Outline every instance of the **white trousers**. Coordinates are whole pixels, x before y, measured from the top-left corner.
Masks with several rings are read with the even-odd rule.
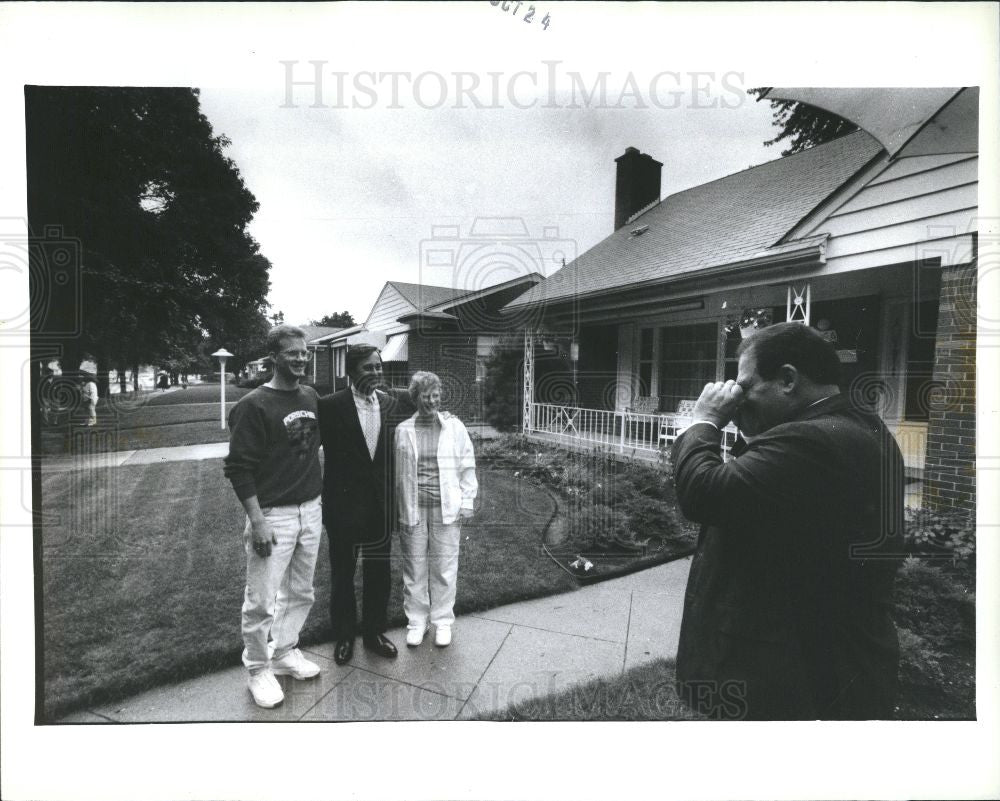
[[[440,504],[432,507],[420,506],[420,522],[413,526],[402,526],[401,537],[404,587],[403,598],[404,611],[408,619],[408,627],[422,629],[430,622],[436,626],[450,626],[455,620],[453,609],[456,595],[461,525],[458,521],[447,525],[442,522]]]
[[[297,645],[299,633],[305,622],[314,600],[313,578],[321,539],[322,521],[321,501],[318,497],[302,504],[266,508],[262,510],[277,540],[269,557],[257,556],[252,547],[250,522],[248,517],[244,530],[244,548],[246,555],[247,575],[241,625],[245,648],[242,657],[244,665],[253,672],[269,664],[268,639],[273,641],[275,659],[282,657]]]

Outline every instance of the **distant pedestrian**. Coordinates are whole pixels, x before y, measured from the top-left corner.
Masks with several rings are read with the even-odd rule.
[[[89,427],[96,426],[97,420],[96,408],[98,401],[98,388],[93,376],[87,373],[83,373],[81,381],[81,392],[84,409],[87,415],[87,422],[84,424]]]
[[[313,678],[321,669],[302,655],[296,644],[314,600],[313,577],[321,539],[322,523],[321,494],[322,490],[316,390],[298,383],[305,375],[308,357],[303,330],[284,324],[270,330],[266,341],[275,366],[272,379],[240,399],[230,414],[231,444],[224,470],[248,515],[243,533],[246,562],[246,587],[242,610],[243,662],[249,672],[248,686],[256,704],[267,709],[283,702],[284,694],[274,675],[290,675],[296,679]]]

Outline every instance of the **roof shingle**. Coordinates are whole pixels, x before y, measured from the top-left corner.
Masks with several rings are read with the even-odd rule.
[[[673,194],[507,305],[508,309],[528,304],[563,300],[651,281],[665,280],[690,272],[737,262],[773,246],[810,212],[882,150],[878,142],[864,131],[857,131],[827,143]],[[631,231],[641,226],[649,226],[640,236],[631,236]]]

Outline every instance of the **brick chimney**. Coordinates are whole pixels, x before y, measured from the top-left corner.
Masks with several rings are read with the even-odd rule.
[[[637,148],[629,146],[623,155],[615,159],[617,167],[615,199],[614,228],[616,230],[623,226],[629,218],[639,210],[660,199],[662,164],[646,154],[642,154]]]

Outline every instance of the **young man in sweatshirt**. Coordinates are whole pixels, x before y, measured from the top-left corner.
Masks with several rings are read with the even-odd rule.
[[[302,329],[282,324],[269,331],[267,342],[274,368],[271,380],[244,396],[230,413],[231,440],[224,470],[248,515],[243,535],[247,570],[245,597],[242,609],[243,661],[248,670],[248,686],[256,705],[269,709],[281,703],[285,697],[275,675],[290,675],[296,679],[312,678],[320,672],[319,667],[305,658],[297,648],[298,636],[314,601],[313,576],[322,533],[321,506],[322,476],[318,453],[317,391],[298,383],[304,376],[309,357]]]

